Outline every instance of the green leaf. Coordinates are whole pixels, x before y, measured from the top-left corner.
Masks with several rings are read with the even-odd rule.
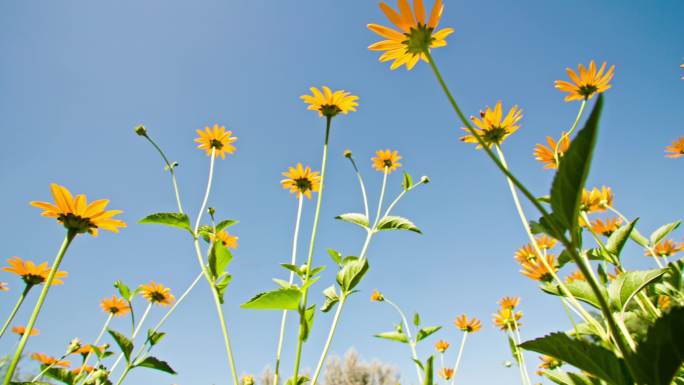
[[[544,370],[542,374],[557,384],[562,385],[601,385],[601,380],[587,376],[584,374],[570,372],[566,372],[560,369],[553,369],[549,370]]]
[[[675,221],[677,222],[670,223],[662,226],[656,230],[650,235],[649,240],[651,246],[654,246],[661,240],[671,233],[671,232],[679,227],[682,221]]]
[[[298,266],[292,264],[288,264],[285,263],[280,265],[287,270],[294,272],[296,275],[301,277],[301,273]]]
[[[166,333],[157,331],[155,331],[152,329],[148,329],[147,336],[148,341],[149,341],[151,346],[155,345],[159,342],[165,337]]]
[[[285,385],[303,385],[310,381],[310,378],[306,376],[300,375],[297,380],[295,384],[295,382],[293,377],[289,378],[286,382]]]
[[[70,369],[52,367],[46,371],[45,376],[49,377],[69,385],[73,383],[75,377],[74,373],[69,370]],[[32,382],[26,384],[37,384]]]
[[[317,281],[321,278],[319,277],[315,277],[311,276],[301,287],[300,290],[304,291],[305,290],[306,290]]]
[[[684,317],[684,307],[675,307],[649,327],[646,337],[637,347],[636,353],[629,357],[638,383],[646,385],[669,385],[684,362]]]
[[[668,269],[653,269],[655,270],[625,272],[619,275],[608,287],[608,297],[612,308],[617,311],[624,311],[631,299],[641,290],[663,275]]]
[[[221,231],[228,227],[232,226],[240,222],[239,221],[230,219],[229,219],[219,222],[216,226],[216,232]]]
[[[422,234],[421,230],[417,227],[409,220],[405,218],[397,216],[387,216],[382,218],[376,227],[376,230],[380,231],[385,230],[403,230],[412,231],[417,233]]]
[[[148,216],[140,220],[138,223],[143,224],[156,224],[169,226],[178,228],[186,230],[193,234],[193,231],[190,225],[188,216],[183,213],[179,213],[172,212],[168,213],[156,213]]]
[[[302,331],[302,340],[306,342],[308,338],[313,327],[313,324],[315,315],[315,311],[316,305],[313,305],[306,309],[305,314],[305,321],[304,328]]]
[[[129,287],[119,280],[118,280],[114,282],[114,287],[117,288],[121,296],[125,299],[129,301],[132,299],[131,292]]]
[[[420,325],[421,321],[421,319],[419,313],[416,312],[414,313],[413,322],[416,327]]]
[[[427,360],[426,363],[424,373],[425,371],[425,376],[423,380],[423,385],[433,385],[434,381],[434,377],[433,362],[434,357],[430,356]]]
[[[509,334],[508,338],[508,342],[509,346],[512,356],[518,365],[520,365],[520,361],[519,352],[520,350],[517,344]]]
[[[324,303],[320,309],[323,312],[329,312],[340,299],[337,293],[334,285],[329,286],[331,287],[326,288],[323,292],[325,299]]]
[[[154,369],[168,373],[173,374],[177,374],[170,366],[167,362],[163,361],[151,356],[148,356],[135,364],[134,367],[142,367]]]
[[[261,293],[240,306],[243,308],[254,309],[288,310],[297,310],[301,299],[302,293],[299,289],[285,289],[283,288],[267,292]]]
[[[576,281],[565,283],[565,285],[569,292],[578,299],[600,310],[600,303],[591,287],[586,281],[576,280]],[[564,296],[559,286],[551,283],[546,283],[539,287],[544,291],[550,294],[560,296]],[[605,297],[607,293],[604,288],[600,288]]]
[[[347,293],[353,290],[358,284],[369,269],[367,259],[352,258],[347,260],[337,274],[336,279],[341,288],[343,293]]]
[[[271,279],[277,284],[283,288],[296,288],[296,285],[293,284],[288,281],[276,278]]]
[[[352,223],[367,229],[369,228],[369,221],[365,214],[357,213],[346,213],[340,215],[334,218],[347,222]]]
[[[217,280],[214,286],[219,296],[219,300],[222,305],[224,302],[224,298],[225,292],[229,284],[232,280],[232,275],[226,274],[225,274],[221,276]]]
[[[563,230],[569,230],[574,244],[578,243],[576,232],[582,191],[589,172],[593,151],[597,137],[599,120],[603,102],[603,96],[599,95],[598,99],[584,127],[572,141],[561,161],[551,188],[551,205],[554,216],[561,225]]]
[[[641,246],[644,247],[648,247],[649,243],[648,239],[644,236],[635,228],[632,232],[630,238],[635,242]]]
[[[443,326],[431,326],[429,327],[425,327],[418,330],[416,337],[416,342],[420,341],[435,333],[440,330]]]
[[[408,172],[404,171],[403,173],[403,177],[402,186],[404,190],[404,191],[408,191],[413,185],[413,181],[411,176]]]
[[[134,347],[133,343],[125,336],[123,334],[110,329],[109,328],[108,332],[112,337],[115,341],[121,350],[127,362],[130,362],[130,356],[132,351]]]
[[[606,247],[607,251],[613,255],[618,262],[620,259],[620,255],[627,241],[631,235],[634,228],[639,219],[637,218],[629,223],[622,226],[611,234],[606,243]]]
[[[342,254],[337,251],[333,249],[329,248],[327,251],[333,261],[338,265],[340,265],[343,257]]]
[[[576,367],[581,370],[589,373],[611,384],[618,385],[633,385],[634,383],[630,376],[624,361],[616,356],[613,352],[598,345],[592,344],[583,340],[573,339],[563,333],[553,333],[544,337],[522,343],[520,347],[524,349],[551,356]]]
[[[22,382],[11,381],[9,384],[12,385],[53,385],[47,382],[40,381]],[[69,382],[64,382],[67,383]]]
[[[210,271],[214,279],[223,273],[233,258],[232,254],[227,247],[223,245],[221,241],[213,243],[210,251],[208,260],[209,264]]]
[[[378,338],[391,340],[403,343],[407,343],[409,342],[407,336],[403,333],[399,331],[391,331],[389,332],[385,332],[379,333],[374,335],[374,337]]]

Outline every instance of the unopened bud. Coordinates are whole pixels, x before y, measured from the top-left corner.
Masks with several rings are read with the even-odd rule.
[[[144,125],[140,125],[135,128],[135,133],[140,136],[145,136],[147,135],[147,131]]]

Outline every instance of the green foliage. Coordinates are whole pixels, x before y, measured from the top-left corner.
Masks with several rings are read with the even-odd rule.
[[[608,299],[612,309],[616,311],[624,311],[632,298],[641,290],[662,276],[666,271],[666,269],[654,269],[656,270],[623,272],[608,286]]]
[[[314,319],[315,315],[315,310],[316,306],[314,304],[305,310],[304,316],[305,321],[303,325],[304,327],[302,330],[302,340],[307,341],[313,326]]]
[[[321,306],[320,310],[323,312],[328,312],[338,303],[340,299],[337,293],[334,285],[331,285],[323,291],[325,299],[325,303]]]
[[[434,357],[430,356],[426,361],[424,372],[425,376],[423,380],[423,385],[433,385],[434,381],[434,369],[433,361]]]
[[[214,287],[218,294],[220,303],[223,304],[224,302],[224,298],[225,292],[229,284],[232,280],[232,276],[228,274],[224,274],[217,279],[214,285]]]
[[[426,327],[419,329],[416,335],[416,342],[418,342],[426,338],[440,330],[443,326],[429,326],[431,327]]]
[[[152,329],[148,329],[147,335],[147,339],[149,342],[151,346],[153,346],[160,342],[166,335],[166,333],[157,331],[155,331]]]
[[[355,224],[362,227],[366,229],[370,229],[369,220],[366,215],[359,213],[346,213],[340,215],[334,218],[344,221]]]
[[[601,381],[596,378],[590,377],[584,374],[570,372],[566,372],[560,369],[553,369],[551,370],[546,370],[542,373],[552,381],[560,385],[600,385]]]
[[[213,243],[209,253],[208,261],[210,274],[214,280],[220,275],[225,272],[226,269],[233,257],[230,251],[221,241]]]
[[[386,216],[379,221],[375,229],[379,231],[388,230],[403,230],[412,231],[417,233],[422,234],[421,230],[412,222],[405,218],[397,216]]]
[[[649,240],[650,246],[654,246],[660,241],[681,225],[681,221],[675,221],[677,222],[670,223],[662,226],[656,230],[650,235]]]
[[[168,226],[186,230],[192,234],[194,233],[190,225],[189,219],[187,215],[183,213],[171,212],[166,213],[158,213],[152,214],[138,221],[138,223],[143,224],[155,224]]]
[[[374,335],[374,337],[384,339],[395,341],[403,343],[409,343],[409,341],[406,335],[402,331],[398,331],[396,330],[394,331],[385,332],[379,333]]]
[[[301,299],[302,293],[299,289],[291,288],[287,289],[281,288],[278,289],[258,294],[248,301],[240,306],[243,308],[254,309],[285,310],[297,310]]]
[[[132,367],[142,367],[154,369],[171,374],[177,374],[170,366],[167,362],[163,361],[151,356],[148,356],[137,362]]]
[[[599,299],[586,281],[576,280],[576,281],[565,283],[565,285],[569,292],[576,298],[598,309],[600,309]],[[542,290],[550,294],[560,296],[564,296],[559,286],[552,283],[546,283],[541,286]],[[607,293],[605,289],[601,288],[603,295],[607,297]]]
[[[615,261],[619,261],[621,253],[627,241],[630,237],[638,220],[638,218],[633,221],[629,223],[622,226],[610,235],[605,245],[607,252],[611,254]]]
[[[402,186],[404,190],[404,191],[408,191],[413,185],[413,180],[411,176],[408,172],[404,171],[403,174]]]
[[[110,329],[109,328],[108,332],[112,337],[121,350],[127,362],[130,362],[131,353],[134,347],[133,343],[123,334]]]
[[[339,284],[343,294],[348,294],[356,287],[368,270],[369,268],[367,259],[363,258],[362,259],[354,257],[355,258],[348,258],[343,261],[343,265],[337,274],[336,279],[337,283]]]

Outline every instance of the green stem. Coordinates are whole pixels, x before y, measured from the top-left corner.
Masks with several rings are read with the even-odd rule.
[[[96,348],[98,347],[97,346],[104,335],[109,325],[109,324],[113,317],[113,313],[109,313],[109,314],[102,328],[94,342],[91,344]],[[85,369],[90,358],[92,354],[92,349],[90,350],[86,356],[81,367],[81,371]]]
[[[145,138],[152,144],[159,153],[163,159],[171,175],[176,198],[176,202],[180,213],[183,213],[183,209],[181,203],[179,190],[175,176],[174,167],[168,159],[161,148],[146,134],[141,136],[145,137]]]
[[[127,366],[119,379],[116,384],[117,385],[121,385],[129,372],[131,369],[131,367],[129,366]]]
[[[8,368],[2,385],[9,385],[27,342],[29,338],[48,293],[62,260],[70,244],[77,234],[74,230],[68,230],[67,234],[59,250],[46,280],[40,294],[36,304],[25,328],[25,331],[21,338],[18,346],[15,352],[9,367]]]
[[[566,313],[573,327],[574,332],[575,334],[575,338],[579,340],[580,336],[577,325],[571,312],[570,311],[569,307],[564,298],[561,298],[561,302]]]
[[[386,186],[389,172],[389,168],[385,165],[383,179],[379,201],[377,209],[377,213],[375,219],[372,229],[374,231],[379,222],[381,218],[380,215],[381,215],[383,202],[386,189]]]
[[[467,338],[468,334],[468,331],[465,331],[463,335],[463,336],[457,356],[453,369],[453,377],[451,383],[453,385],[455,384],[456,375],[459,368]]]
[[[360,188],[362,195],[364,205],[364,209],[366,217],[367,218],[369,218],[369,207],[368,202],[367,195],[364,182],[359,170],[354,160],[350,155],[348,158],[350,161],[355,171],[355,173],[359,182]]]
[[[33,378],[30,382],[30,383],[34,383],[40,379],[46,372],[55,366],[58,362],[63,360],[67,357],[68,353],[63,355],[59,358],[59,359],[48,365],[43,369],[35,376]]]
[[[527,384],[531,385],[531,380],[528,373],[524,357],[522,350],[518,347],[517,349],[519,354],[520,364],[521,369]],[[515,333],[514,333],[517,338],[517,345],[522,344],[522,341],[517,321],[513,317],[513,321],[514,329]]]
[[[21,294],[18,300],[8,318],[0,331],[0,338],[2,337],[16,315],[19,309],[23,303],[28,293],[33,286],[27,284]]]
[[[569,139],[576,128],[583,114],[586,104],[587,100],[583,99],[580,106],[578,113],[573,123],[573,124],[568,132],[563,134],[560,139],[556,144],[554,151],[554,156],[556,160],[556,164],[558,165],[560,160],[559,157],[559,149],[562,142],[565,137]]]
[[[333,338],[341,315],[343,307],[346,302],[346,295],[343,294],[340,298],[340,300],[333,319],[324,347],[313,376],[310,384],[315,385],[320,374],[329,350]],[[276,384],[274,381],[274,385]]]
[[[415,366],[419,384],[423,382],[420,366],[418,364],[419,361],[416,349],[416,341],[414,341],[410,331],[410,328],[406,317],[404,313],[399,306],[385,297],[384,301],[391,305],[399,314],[402,320],[411,351],[413,360]]]
[[[141,329],[143,324],[150,312],[152,305],[151,301],[147,306],[142,316],[139,320],[137,325],[134,330],[131,336],[130,341],[134,341]],[[124,357],[123,352],[118,355],[116,360],[109,370],[111,374],[118,366],[121,361]],[[127,367],[130,366],[131,363],[127,363]]]
[[[287,317],[287,312],[285,309],[282,313],[279,336],[277,345],[276,358],[273,382],[274,385],[278,385],[282,349],[284,340]],[[298,205],[296,217],[295,226],[292,244],[291,264],[296,266],[296,261],[298,242],[300,225],[301,221],[303,202],[303,195],[299,193],[298,200]],[[290,272],[289,277],[289,282],[291,285],[294,281],[294,272]]]

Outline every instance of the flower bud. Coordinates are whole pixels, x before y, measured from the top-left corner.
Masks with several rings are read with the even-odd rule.
[[[140,136],[146,136],[147,134],[147,133],[146,129],[144,125],[140,125],[135,128],[135,133]]]

